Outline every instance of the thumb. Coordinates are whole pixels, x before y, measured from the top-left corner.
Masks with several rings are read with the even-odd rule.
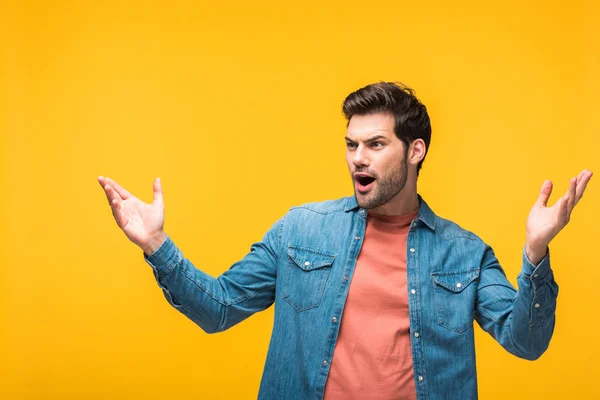
[[[163,195],[161,182],[159,177],[154,180],[153,189],[153,204],[159,205],[163,205]]]
[[[545,207],[547,206],[547,203],[551,194],[553,186],[552,182],[548,180],[546,180],[542,185],[540,192],[540,194],[538,200],[538,204],[539,204]]]

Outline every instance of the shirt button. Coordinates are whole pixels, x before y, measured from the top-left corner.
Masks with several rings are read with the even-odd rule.
[[[421,381],[425,380],[424,379],[423,376],[418,376],[418,380]]]
[[[327,360],[324,360],[322,364],[323,366],[327,366],[328,364]]]
[[[415,251],[415,249],[414,248],[410,248],[409,252],[410,251],[412,253],[416,252]]]
[[[534,277],[538,277],[540,275],[536,273],[535,275],[534,273]]]
[[[456,286],[458,288],[462,287],[462,284],[461,283],[457,283]]]
[[[363,210],[362,208],[359,212],[360,214],[364,214],[365,212],[364,208]]]
[[[410,293],[414,295],[416,292],[416,290],[415,289],[411,289],[410,292]]]
[[[538,303],[534,304],[535,309],[536,308],[539,308],[541,306],[539,305],[541,304]]]
[[[417,338],[420,336],[418,332],[414,332],[414,337]]]
[[[306,266],[310,266],[310,262],[307,261],[303,264]]]
[[[332,318],[332,322],[336,323],[337,322],[337,318],[335,316]]]
[[[349,277],[348,279],[348,276],[344,275],[346,276],[343,276],[343,280],[345,281],[348,281]]]

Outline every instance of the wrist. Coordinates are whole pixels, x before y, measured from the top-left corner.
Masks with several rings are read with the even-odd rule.
[[[533,246],[526,242],[525,249],[526,255],[528,259],[532,264],[536,266],[543,260],[547,253],[547,249],[548,249],[547,245],[543,246]]]
[[[167,237],[166,233],[163,231],[161,231],[154,235],[153,234],[147,244],[140,246],[146,255],[149,256],[157,250],[165,241]]]

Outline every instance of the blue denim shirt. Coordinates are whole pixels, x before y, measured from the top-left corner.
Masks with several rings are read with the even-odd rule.
[[[275,303],[274,325],[259,392],[259,399],[322,399],[336,343],[348,291],[365,232],[367,211],[358,207],[354,196],[338,200],[309,204],[293,208],[268,231],[261,242],[253,244],[246,256],[216,279],[195,268],[169,238],[159,249],[145,259],[152,267],[157,281],[169,303],[209,333],[220,332]],[[508,281],[491,248],[475,235],[452,222],[436,216],[421,197],[418,218],[411,223],[407,241],[407,274],[411,344],[416,390],[418,400],[459,399],[477,399],[477,387],[473,323],[474,319],[509,352],[519,357],[534,361],[547,349],[555,324],[555,310],[558,287],[554,281],[548,255],[536,266],[532,265],[523,252],[522,272],[518,276],[518,292]]]

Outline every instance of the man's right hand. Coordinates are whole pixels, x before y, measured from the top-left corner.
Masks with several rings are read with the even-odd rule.
[[[145,254],[149,255],[159,248],[166,239],[166,235],[163,230],[164,220],[164,208],[162,188],[159,177],[154,180],[153,191],[154,196],[152,204],[146,204],[131,194],[112,179],[100,176],[97,180],[103,188],[105,192],[114,217],[117,224],[131,241],[142,249]]]

